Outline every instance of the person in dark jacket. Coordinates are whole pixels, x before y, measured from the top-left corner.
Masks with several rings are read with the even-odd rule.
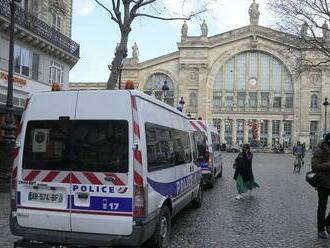
[[[238,193],[238,194],[235,199],[241,199],[242,197],[241,193],[246,193],[248,190],[253,191],[251,190],[255,188],[260,186],[254,181],[254,178],[252,168],[252,163],[253,155],[250,150],[250,145],[248,144],[244,144],[246,145],[243,145],[242,151],[237,157],[234,164],[235,172],[234,178],[236,181],[236,185]]]
[[[312,160],[311,161],[312,171],[321,176],[322,181],[320,182],[321,186],[317,188],[318,194],[318,204],[317,217],[318,233],[318,237],[324,239],[328,239],[325,230],[326,228],[327,233],[330,234],[330,213],[326,218],[326,212],[328,197],[330,194],[330,132],[324,138],[324,140],[317,146],[313,152]]]

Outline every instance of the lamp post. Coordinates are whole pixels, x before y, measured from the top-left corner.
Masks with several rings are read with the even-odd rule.
[[[12,159],[12,149],[14,145],[15,139],[15,123],[13,111],[13,72],[14,50],[14,37],[15,21],[15,17],[16,3],[20,3],[20,0],[12,0],[10,3],[10,22],[9,45],[9,51],[8,74],[7,97],[6,105],[6,109],[5,124],[3,127],[4,131],[4,135],[2,140],[4,147],[4,156],[3,160],[4,164],[2,165],[0,179],[6,181],[5,183],[8,183],[9,175]]]
[[[327,131],[327,108],[329,105],[328,99],[326,97],[323,103],[324,108],[325,106],[325,118],[324,123],[325,121],[324,126],[324,135],[326,135]]]
[[[167,80],[165,80],[163,85],[161,89],[163,92],[163,94],[164,100],[162,101],[166,102],[166,93],[169,89],[168,85],[167,84]]]

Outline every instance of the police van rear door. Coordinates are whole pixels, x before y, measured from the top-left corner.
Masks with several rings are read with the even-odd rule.
[[[79,92],[77,104],[76,119],[73,125],[71,145],[72,143],[72,173],[75,177],[71,182],[72,191],[71,200],[71,223],[73,232],[81,232],[120,235],[131,235],[133,226],[132,201],[133,191],[133,177],[132,169],[133,164],[130,158],[133,156],[132,131],[132,114],[130,100],[130,96],[128,91],[92,91],[88,92]]]
[[[70,120],[74,119],[77,92],[51,92],[34,95],[31,99],[22,120],[22,132],[18,139],[20,146],[18,158],[18,163],[17,178],[18,182],[17,191],[17,221],[20,226],[41,229],[47,229],[65,231],[71,231],[70,220],[70,205],[69,201],[70,191],[70,164],[68,160],[70,130],[69,125]]]

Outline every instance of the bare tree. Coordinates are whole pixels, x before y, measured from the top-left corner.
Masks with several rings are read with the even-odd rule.
[[[112,0],[109,8],[99,0],[94,1],[109,13],[111,18],[118,26],[120,30],[120,40],[116,48],[115,55],[111,65],[111,73],[107,83],[107,89],[114,89],[119,75],[121,65],[123,60],[127,55],[127,46],[129,34],[131,30],[131,26],[134,20],[141,17],[157,19],[166,21],[181,20],[188,20],[206,11],[206,7],[207,5],[206,0],[199,1],[199,5],[200,9],[193,11],[187,15],[177,16],[173,16],[167,11],[165,2],[162,0]],[[188,2],[188,0],[177,0],[179,5],[183,9]]]
[[[303,56],[300,58],[302,62],[311,66],[318,66],[330,62],[330,33],[328,23],[330,20],[330,6],[327,0],[269,0],[268,5],[277,18],[277,26],[284,32],[295,35],[297,39],[291,39],[297,48],[307,51],[313,50],[318,51],[320,55],[316,61]]]

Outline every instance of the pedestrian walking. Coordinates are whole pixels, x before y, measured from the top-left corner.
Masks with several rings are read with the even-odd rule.
[[[296,145],[293,148],[293,156],[295,157],[294,164],[294,171],[300,172],[301,167],[304,163],[303,159],[305,156],[305,147],[298,141]]]
[[[244,146],[243,144],[242,153],[241,151],[235,160],[234,167],[235,171],[234,178],[235,181],[236,179],[236,185],[238,193],[238,194],[235,199],[240,199],[242,198],[242,194],[247,192],[248,191],[252,192],[253,189],[260,186],[254,181],[254,178],[252,168],[252,163],[253,155],[251,152],[250,146],[249,144],[245,144]]]
[[[316,187],[318,194],[318,202],[317,219],[318,233],[318,237],[322,239],[327,239],[327,235],[325,229],[329,235],[330,233],[330,212],[326,218],[326,210],[327,206],[328,198],[330,194],[330,132],[325,137],[323,141],[314,149],[312,158],[311,162],[312,170],[316,174],[315,178],[317,179]]]

